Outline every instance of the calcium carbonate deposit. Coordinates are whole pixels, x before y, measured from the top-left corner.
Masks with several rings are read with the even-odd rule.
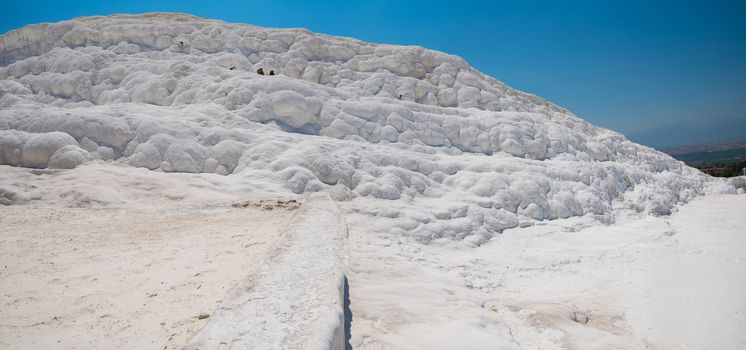
[[[718,181],[656,150],[630,142],[621,134],[591,125],[566,110],[530,94],[519,92],[471,67],[459,57],[415,46],[378,45],[347,38],[316,34],[303,29],[271,29],[204,19],[182,14],[147,14],[81,18],[57,23],[31,25],[0,36],[0,165],[68,169],[91,163],[143,168],[166,173],[212,173],[272,186],[288,193],[328,192],[350,218],[352,231],[415,250],[430,246],[459,250],[477,249],[507,229],[533,226],[546,220],[584,217],[596,223],[611,224],[620,213],[668,215],[679,205],[707,193],[743,193],[744,180]],[[44,196],[16,183],[0,183],[0,198],[9,204],[33,203]],[[373,325],[359,332],[385,333],[389,330]],[[351,288],[355,297],[355,274],[351,274]],[[358,346],[372,340],[357,339]],[[360,242],[358,250],[370,249]]]

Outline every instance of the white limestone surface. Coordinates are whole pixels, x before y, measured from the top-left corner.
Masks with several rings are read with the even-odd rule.
[[[655,150],[629,142],[620,134],[586,123],[568,111],[532,95],[517,91],[475,69],[459,57],[419,47],[371,44],[352,39],[312,33],[303,29],[275,29],[203,19],[183,14],[155,13],[79,18],[62,22],[31,25],[0,36],[0,164],[40,168],[71,168],[95,159],[164,172],[227,174],[282,186],[295,193],[326,191],[337,201],[364,199],[368,216],[400,217],[387,229],[425,243],[441,239],[478,246],[505,229],[542,220],[592,215],[604,222],[612,222],[615,209],[657,214],[669,214],[674,206],[707,192],[735,193],[739,184],[719,182]]]
[[[474,255],[499,256],[508,237],[555,225],[568,225],[570,232],[590,227],[612,235],[625,235],[624,221],[630,218],[642,219],[639,229],[649,220],[658,222],[700,196],[744,193],[746,178],[714,179],[662,153],[626,140],[621,134],[589,124],[567,110],[535,96],[517,91],[473,68],[459,57],[415,46],[380,45],[296,29],[274,29],[209,20],[183,14],[155,13],[78,18],[69,21],[31,25],[0,36],[0,170],[0,204],[25,205],[54,201],[86,206],[132,201],[153,196],[169,200],[199,200],[206,189],[224,199],[264,191],[283,197],[319,192],[330,194],[351,226],[350,277],[353,346],[363,349],[505,347],[518,340],[524,347],[564,346],[563,329],[535,334],[547,315],[567,308],[544,308],[551,294],[539,294],[539,309],[494,301],[494,296],[506,282],[496,270],[502,262]],[[577,256],[556,261],[547,246],[536,247],[528,243],[515,249],[539,254],[540,266],[523,266],[527,270],[571,265]],[[184,188],[163,180],[161,187],[147,187],[127,175],[150,173],[190,181]],[[621,325],[609,342],[663,344],[636,334],[631,325]],[[583,285],[594,291],[609,291],[599,284],[610,271],[602,269]],[[540,278],[574,285],[579,279],[549,274]],[[37,186],[39,177],[51,176],[60,187]],[[733,327],[726,319],[710,319],[708,327]],[[112,190],[112,184],[130,184],[132,193]],[[15,166],[36,169],[16,177]],[[706,305],[706,296],[698,295],[697,305]],[[518,284],[514,293],[526,293]],[[571,305],[570,312],[585,312]]]
[[[347,224],[333,201],[325,194],[313,194],[305,200],[299,212],[261,266],[257,267],[247,278],[234,288],[208,323],[187,345],[186,349],[300,349],[337,350],[345,348],[344,291],[347,250]]]

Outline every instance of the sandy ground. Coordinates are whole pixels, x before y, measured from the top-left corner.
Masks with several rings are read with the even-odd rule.
[[[280,236],[280,232],[295,212],[294,207],[275,207],[272,211],[258,207],[233,208],[229,206],[213,208],[115,209],[33,207],[24,205],[0,207],[0,348],[27,349],[106,349],[122,348],[143,349],[180,348],[209,320],[209,316],[234,284],[248,275]]]

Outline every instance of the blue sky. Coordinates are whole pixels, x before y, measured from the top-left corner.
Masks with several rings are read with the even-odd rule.
[[[78,16],[159,11],[185,12],[204,17],[271,27],[304,27],[316,32],[355,37],[365,41],[424,46],[464,57],[471,65],[517,89],[536,94],[569,109],[592,123],[630,134],[663,125],[703,120],[715,125],[725,120],[746,118],[746,1],[541,1],[525,0],[503,1],[373,1],[367,2],[345,1],[164,1],[153,0],[107,1],[70,0],[66,1],[16,1],[0,0],[0,33],[32,23],[63,20]]]

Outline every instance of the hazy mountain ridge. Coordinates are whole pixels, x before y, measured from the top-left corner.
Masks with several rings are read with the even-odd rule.
[[[721,142],[706,144],[688,145],[666,148],[662,148],[661,151],[671,155],[678,155],[697,152],[710,152],[734,150],[746,148],[746,140],[742,140],[738,141]]]
[[[723,142],[731,142],[743,139],[746,134],[746,117],[729,117],[725,118],[713,118],[697,120],[685,120],[676,122],[666,123],[634,132],[627,133],[628,138],[635,142],[638,142],[659,149],[676,148],[680,146],[713,144]]]

